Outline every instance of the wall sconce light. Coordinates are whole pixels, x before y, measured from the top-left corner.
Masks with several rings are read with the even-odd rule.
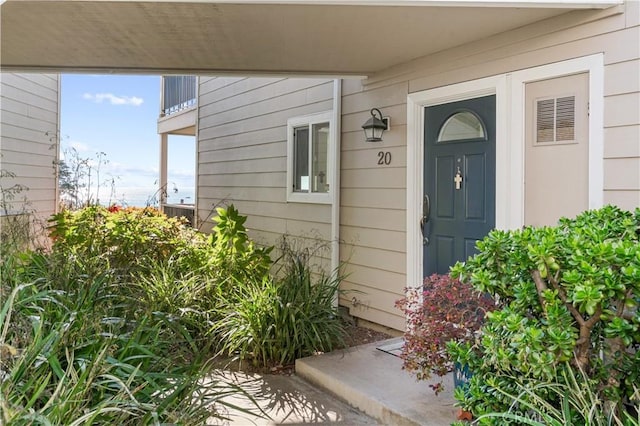
[[[370,112],[371,116],[367,122],[362,125],[366,138],[366,142],[378,142],[382,141],[382,135],[384,131],[388,129],[388,118],[383,118],[381,111],[377,108],[373,108]]]

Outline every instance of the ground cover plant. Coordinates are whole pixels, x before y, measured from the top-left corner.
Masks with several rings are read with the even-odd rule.
[[[208,418],[217,416],[221,397],[241,390],[207,378],[210,358],[224,346],[230,354],[265,364],[284,362],[294,356],[328,348],[337,333],[333,308],[328,302],[335,296],[339,280],[319,285],[306,274],[306,262],[284,263],[297,266],[279,275],[272,272],[271,247],[260,247],[250,240],[244,227],[245,219],[233,206],[217,210],[216,226],[210,235],[201,234],[177,219],[171,219],[152,209],[90,206],[77,211],[63,211],[51,218],[52,245],[49,250],[10,250],[0,261],[0,382],[2,422],[8,424],[203,424]],[[270,348],[261,352],[234,344],[233,322],[221,327],[221,320],[243,309],[255,294],[261,309],[250,312],[250,321],[265,324],[276,321],[271,328],[253,329],[250,337]],[[280,340],[272,342],[274,328]],[[297,308],[313,305],[316,311]]]
[[[501,308],[488,314],[479,339],[472,343],[452,343],[449,348],[456,361],[468,365],[473,373],[468,390],[459,390],[455,395],[464,408],[481,417],[480,424],[517,424],[533,412],[542,422],[552,410],[565,410],[573,424],[591,424],[582,411],[567,402],[581,398],[575,391],[579,388],[599,402],[600,416],[611,424],[637,424],[638,386],[640,382],[640,314],[637,307],[640,300],[640,208],[631,213],[610,205],[600,209],[585,212],[574,219],[561,219],[558,226],[505,231],[495,230],[477,245],[479,253],[464,263],[458,263],[452,270],[452,276],[500,299]],[[494,413],[510,413],[497,418]],[[540,400],[548,404],[541,409]]]
[[[144,263],[155,257],[171,259],[170,251],[184,249],[187,245],[177,235],[186,230],[178,223],[146,210],[112,211],[94,206],[75,212],[64,212],[53,219],[55,241],[50,252],[34,251],[13,252],[0,261],[0,287],[3,303],[0,313],[1,395],[2,422],[7,424],[203,424],[208,418],[217,416],[216,407],[221,397],[240,390],[222,383],[205,380],[209,355],[206,345],[180,317],[160,303],[140,303],[152,299],[155,287],[139,285],[142,278],[152,276],[156,271],[152,264]],[[121,232],[104,232],[115,228]]]
[[[595,390],[592,386],[584,385],[590,381],[584,372],[576,372],[572,366],[566,364],[560,367],[559,381],[552,383],[525,381],[522,385],[518,384],[518,394],[510,394],[498,386],[494,389],[499,393],[509,398],[512,402],[508,411],[493,412],[482,415],[477,422],[481,422],[486,419],[492,419],[502,423],[509,422],[534,426],[614,426],[636,425],[640,424],[640,412],[636,410],[626,410],[620,413],[613,411]],[[633,400],[640,398],[640,388],[637,387]],[[550,402],[541,395],[554,395]]]

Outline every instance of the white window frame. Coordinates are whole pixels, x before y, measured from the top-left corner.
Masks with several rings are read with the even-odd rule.
[[[333,199],[332,196],[335,186],[334,174],[335,156],[335,139],[334,130],[335,126],[334,115],[332,111],[326,111],[324,112],[291,118],[287,122],[287,169],[286,178],[287,194],[286,198],[288,202],[312,203],[321,204],[331,204]],[[296,192],[293,190],[294,170],[294,148],[295,144],[294,135],[294,129],[303,126],[310,126],[322,123],[329,123],[329,136],[327,150],[327,168],[326,177],[329,187],[329,191],[325,193],[319,193],[307,192],[309,193]]]

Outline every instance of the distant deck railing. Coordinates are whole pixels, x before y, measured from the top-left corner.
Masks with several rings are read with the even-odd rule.
[[[188,223],[192,226],[194,226],[195,210],[195,206],[186,204],[164,204],[163,207],[163,212],[169,217],[174,217],[179,218],[183,217],[187,219]]]
[[[196,76],[163,76],[162,114],[164,116],[176,113],[189,108],[197,104]]]

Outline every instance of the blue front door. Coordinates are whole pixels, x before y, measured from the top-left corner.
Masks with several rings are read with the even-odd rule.
[[[447,273],[455,261],[464,260],[475,253],[475,243],[495,227],[495,95],[432,106],[425,109],[424,159],[423,236],[423,268],[425,276],[435,273]]]

